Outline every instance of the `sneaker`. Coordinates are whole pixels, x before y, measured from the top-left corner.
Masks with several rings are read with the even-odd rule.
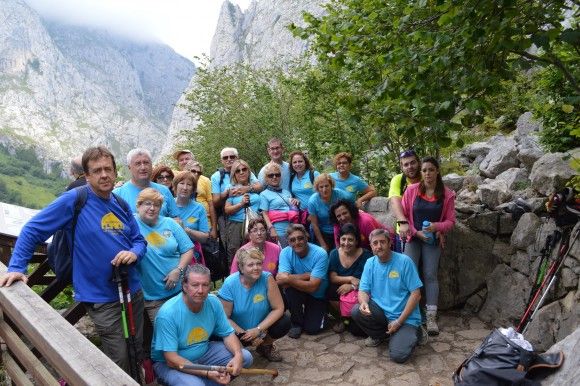
[[[278,362],[282,361],[282,357],[281,355],[277,349],[273,344],[267,345],[261,344],[256,348],[256,352],[265,357],[268,361],[273,362]]]
[[[294,327],[292,327],[289,331],[287,335],[291,338],[296,339],[300,338],[300,337],[302,333],[302,328],[298,326]]]
[[[380,345],[383,341],[383,339],[379,338],[375,338],[368,336],[365,340],[365,346],[370,347],[376,347]]]
[[[341,333],[345,331],[346,327],[344,322],[340,320],[334,324],[332,328],[335,333]]]
[[[427,316],[426,314],[427,320],[427,331],[429,335],[434,336],[439,334],[439,329],[436,320],[436,311],[427,311]]]
[[[426,329],[423,325],[421,325],[418,330],[418,345],[421,346],[422,346],[428,343],[429,337],[428,333]]]

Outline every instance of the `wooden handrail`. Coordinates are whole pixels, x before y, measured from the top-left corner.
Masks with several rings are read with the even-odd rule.
[[[115,364],[58,313],[22,282],[18,282],[8,287],[0,287],[0,305],[4,319],[9,319],[20,331],[56,372],[62,376],[71,385],[139,385],[133,379]],[[6,272],[6,266],[0,263],[0,276]],[[12,351],[10,339],[5,340],[8,347]],[[34,377],[34,369],[29,369],[31,373]],[[0,328],[6,324],[0,322]]]

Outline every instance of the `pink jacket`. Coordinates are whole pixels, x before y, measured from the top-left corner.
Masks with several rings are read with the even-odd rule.
[[[445,197],[442,210],[442,214],[439,222],[434,222],[433,224],[439,233],[446,233],[452,229],[456,221],[454,204],[455,196],[455,192],[446,187],[444,189],[445,193]],[[417,232],[414,225],[412,210],[416,198],[419,194],[419,188],[420,182],[407,186],[402,198],[402,205],[404,214],[409,223],[409,239],[414,236]]]

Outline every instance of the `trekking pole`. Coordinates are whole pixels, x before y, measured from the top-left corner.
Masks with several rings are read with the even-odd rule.
[[[135,328],[129,289],[127,276],[128,276],[126,272],[121,272],[121,268],[114,266],[114,272],[113,281],[117,283],[119,298],[121,309],[121,318],[123,333],[127,347],[130,373],[131,377],[141,384],[141,376],[136,355]],[[125,296],[127,293],[127,307],[125,304]],[[129,321],[128,323],[127,312],[129,312]]]
[[[577,240],[580,228],[578,228],[573,237],[568,238],[567,242],[562,241],[562,246],[559,252],[558,259],[553,262],[541,285],[521,320],[516,330],[518,332],[525,334],[529,325],[542,305],[547,295],[555,281],[557,274],[563,265],[570,252],[571,248]],[[534,308],[532,313],[532,308],[538,297],[542,292],[542,295]],[[549,284],[544,289],[545,283]]]
[[[554,230],[553,234],[547,236],[545,244],[541,252],[541,257],[540,262],[537,269],[536,278],[529,297],[527,304],[530,305],[535,294],[540,287],[542,283],[546,273],[548,266],[550,256],[553,249],[561,238],[561,232],[557,230]]]

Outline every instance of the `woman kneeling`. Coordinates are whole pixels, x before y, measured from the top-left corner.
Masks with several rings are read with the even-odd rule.
[[[284,306],[281,294],[275,281],[271,274],[262,270],[262,265],[264,258],[262,252],[255,248],[239,250],[237,255],[239,272],[231,275],[226,279],[218,294],[230,323],[244,346],[251,345],[256,346],[256,351],[270,361],[282,361],[281,357],[274,345],[274,341],[286,335],[290,328],[290,318],[284,314]]]

